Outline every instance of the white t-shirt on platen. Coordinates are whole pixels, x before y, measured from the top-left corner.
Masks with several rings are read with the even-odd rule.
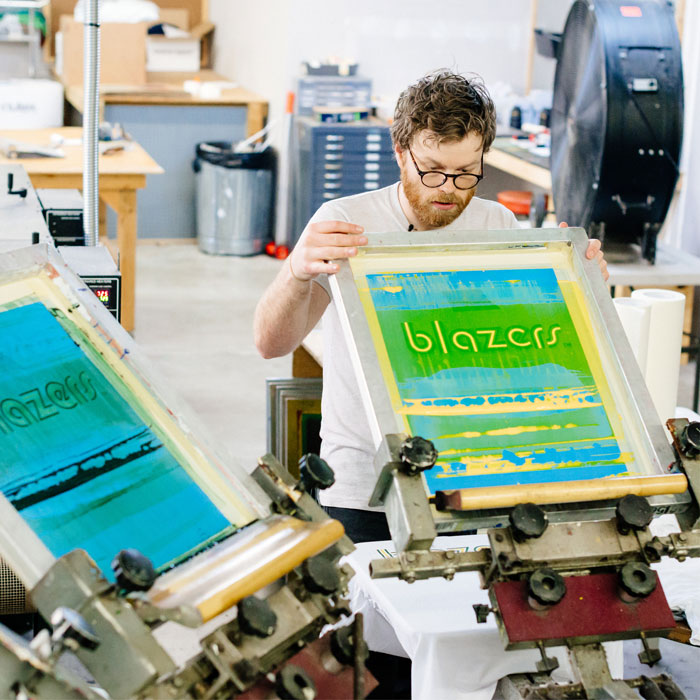
[[[321,455],[335,471],[335,484],[319,494],[322,505],[369,510],[384,510],[369,507],[368,503],[376,482],[376,476],[373,464],[376,449],[373,442],[348,350],[345,344],[335,303],[331,302],[323,315],[323,387],[321,436],[322,440]],[[398,196],[398,183],[388,187],[331,201],[322,205],[312,218],[311,222],[334,220],[346,221],[364,227],[365,233],[383,233],[408,230],[409,223],[400,206]],[[518,224],[512,212],[496,202],[473,197],[469,204],[459,217],[445,228],[457,230],[493,230],[515,228]],[[314,280],[330,294],[327,276],[322,274]]]

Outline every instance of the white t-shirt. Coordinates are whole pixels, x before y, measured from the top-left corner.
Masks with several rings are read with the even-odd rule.
[[[369,510],[384,510],[369,507],[368,502],[377,481],[373,461],[376,452],[348,351],[344,341],[337,310],[332,300],[323,315],[323,384],[321,436],[322,440],[321,455],[335,471],[335,484],[319,494],[322,505]],[[398,183],[388,187],[331,201],[322,205],[312,218],[311,222],[339,220],[363,226],[366,233],[383,233],[407,230],[409,223],[400,206],[398,196]],[[496,202],[473,197],[464,212],[445,229],[460,230],[493,230],[515,228],[518,224],[512,212]],[[314,280],[330,294],[327,276],[321,275]]]

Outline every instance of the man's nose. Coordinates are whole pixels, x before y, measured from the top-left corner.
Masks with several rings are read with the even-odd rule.
[[[446,180],[438,189],[442,192],[446,194],[450,194],[455,193],[456,189],[453,178],[448,177]]]

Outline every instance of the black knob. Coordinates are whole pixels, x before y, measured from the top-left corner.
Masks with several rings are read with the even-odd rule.
[[[320,593],[328,595],[336,591],[340,586],[340,577],[336,567],[329,559],[322,555],[307,559],[302,566],[303,580],[308,590],[314,593]]]
[[[256,636],[263,638],[271,636],[276,631],[277,617],[266,600],[259,599],[254,596],[250,596],[241,600],[238,604],[238,619],[240,628],[243,633]]]
[[[32,244],[35,245],[39,243],[40,241],[40,233],[38,232],[34,232],[33,231],[31,241],[32,239]]]
[[[121,589],[129,591],[144,591],[149,589],[156,580],[157,575],[151,561],[139,551],[134,549],[126,549],[120,551],[112,561],[111,566],[115,575],[117,586]]]
[[[645,558],[650,562],[658,562],[666,552],[666,547],[660,539],[655,536],[652,540],[645,544],[644,549]]]
[[[622,567],[619,573],[619,582],[622,589],[628,594],[636,598],[645,597],[649,595],[655,590],[657,583],[657,577],[656,572],[643,562],[629,562]]]
[[[653,510],[645,498],[632,494],[628,494],[619,501],[616,509],[617,523],[617,528],[620,533],[625,535],[632,531],[640,531],[647,527],[653,519]]]
[[[54,629],[52,636],[54,642],[69,639],[74,641],[81,647],[92,650],[96,649],[99,645],[100,641],[94,628],[77,612],[70,608],[61,606],[55,609],[51,616],[51,624]]]
[[[258,665],[251,662],[250,660],[244,658],[232,664],[232,669],[239,678],[242,681],[247,685],[256,679],[259,671]]]
[[[323,490],[333,485],[335,480],[334,473],[330,466],[326,462],[317,455],[310,453],[303,456],[299,462],[299,467],[301,478],[301,482],[306,491],[310,492],[316,489]]]
[[[534,571],[529,580],[528,585],[529,595],[536,601],[542,605],[553,605],[559,602],[564,596],[566,592],[566,587],[565,582],[562,576],[551,569],[546,568],[542,568]]]
[[[477,623],[480,624],[486,623],[488,616],[492,611],[492,609],[489,605],[481,604],[473,604],[473,608],[475,613]]]
[[[330,648],[333,655],[340,664],[345,665],[353,665],[355,656],[355,640],[353,632],[353,624],[335,630],[332,632],[330,640]],[[369,651],[366,644],[362,639],[358,652],[359,656],[364,660],[368,658]]]
[[[316,696],[316,687],[311,678],[300,668],[292,664],[288,664],[278,672],[275,681],[275,689],[278,696],[281,700],[313,700]]]
[[[8,173],[8,195],[17,195],[24,199],[27,195],[27,188],[22,188],[17,190],[13,190],[14,178],[13,173]]]
[[[700,452],[700,422],[690,422],[682,431],[679,438],[680,445],[684,455],[690,458],[695,458]]]
[[[523,504],[519,504],[510,512],[509,519],[513,535],[516,541],[522,542],[527,539],[540,537],[546,529],[548,524],[548,520],[545,511],[534,503],[527,503]]]
[[[399,454],[401,460],[402,470],[410,474],[412,474],[429,469],[433,467],[437,458],[438,454],[437,450],[431,441],[418,437],[410,437],[402,443]]]

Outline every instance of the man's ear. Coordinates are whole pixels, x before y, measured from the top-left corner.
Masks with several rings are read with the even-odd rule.
[[[398,143],[394,143],[394,149],[395,157],[398,165],[401,170],[404,164],[404,158],[405,154],[403,150]]]

